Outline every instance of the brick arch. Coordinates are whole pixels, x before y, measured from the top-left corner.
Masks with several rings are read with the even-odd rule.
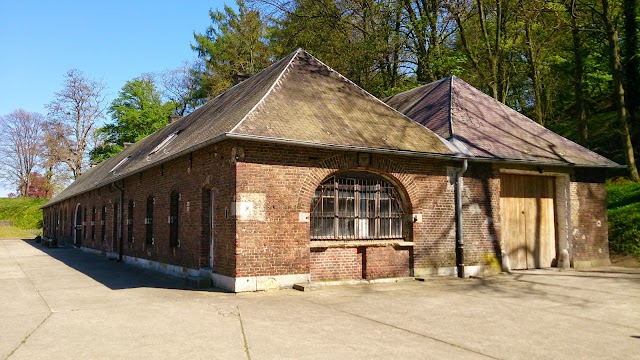
[[[298,194],[297,209],[301,212],[308,212],[312,197],[316,189],[326,178],[335,173],[342,170],[368,171],[384,175],[392,181],[394,185],[403,189],[408,199],[402,199],[407,202],[407,207],[412,208],[412,204],[411,200],[417,196],[418,190],[411,177],[407,172],[402,165],[383,156],[375,154],[371,155],[371,165],[366,167],[358,166],[357,154],[353,153],[347,153],[334,156],[325,159],[308,173],[304,179]]]

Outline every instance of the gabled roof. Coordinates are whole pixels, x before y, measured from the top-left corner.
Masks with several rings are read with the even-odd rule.
[[[110,183],[224,139],[240,139],[268,141],[316,147],[329,147],[354,150],[384,151],[431,156],[455,157],[449,143],[431,131],[421,126],[368,93],[303,50],[298,50],[230,89],[183,118],[170,124],[129,147],[117,155],[90,169],[45,206],[51,205],[71,197]]]
[[[545,128],[534,121],[494,99],[456,77],[452,76],[387,98],[385,102],[419,123],[432,130],[458,147],[462,153],[478,158],[555,165],[568,165],[586,167],[621,167],[620,165],[581,146]]]

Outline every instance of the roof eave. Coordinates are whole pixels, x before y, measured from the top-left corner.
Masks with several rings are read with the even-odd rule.
[[[535,161],[515,159],[489,158],[469,157],[468,160],[472,162],[491,163],[509,164],[516,165],[550,166],[555,166],[577,168],[609,169],[627,169],[627,165],[618,165],[620,164],[611,165],[599,164],[601,165],[587,164],[579,164],[564,162],[551,162]]]

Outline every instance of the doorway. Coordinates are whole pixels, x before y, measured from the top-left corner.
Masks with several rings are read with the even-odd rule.
[[[500,200],[502,231],[502,241],[503,249],[507,252],[511,268],[516,269],[547,268],[551,267],[556,256],[556,213],[554,177],[550,176],[537,176],[502,174]]]

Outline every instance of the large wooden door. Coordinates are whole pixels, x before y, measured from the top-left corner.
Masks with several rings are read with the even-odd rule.
[[[554,177],[502,174],[501,179],[501,209],[502,245],[508,255],[511,269],[521,269],[550,267],[556,256],[555,201]]]

